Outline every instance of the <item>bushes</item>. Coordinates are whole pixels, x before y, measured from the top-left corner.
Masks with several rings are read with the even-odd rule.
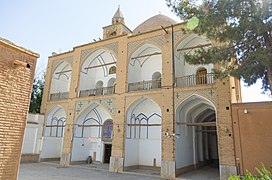
[[[271,170],[269,170],[267,169],[263,163],[261,163],[262,165],[262,167],[260,171],[257,167],[256,170],[259,174],[259,176],[254,176],[249,172],[247,170],[246,175],[247,176],[242,177],[236,176],[232,176],[227,180],[272,180],[272,174]],[[272,168],[272,167],[271,165],[270,169]]]

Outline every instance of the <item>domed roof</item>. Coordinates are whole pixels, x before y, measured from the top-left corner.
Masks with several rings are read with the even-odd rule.
[[[173,24],[177,24],[178,23],[174,20],[164,15],[160,14],[158,14],[148,19],[139,25],[133,30],[133,34],[136,34],[145,32],[160,28],[162,27],[160,26],[169,26]]]

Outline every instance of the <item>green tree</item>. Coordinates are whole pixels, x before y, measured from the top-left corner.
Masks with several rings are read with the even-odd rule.
[[[166,0],[167,4],[182,20],[187,21],[187,32],[191,22],[197,22],[197,27],[192,30],[195,33],[204,34],[211,40],[217,43],[210,48],[200,48],[192,55],[186,55],[185,60],[192,64],[207,64],[212,63],[221,65],[220,69],[214,70],[219,77],[224,77],[231,75],[243,79],[248,86],[254,84],[258,79],[262,79],[262,87],[263,91],[272,93],[272,40],[271,35],[272,31],[271,0],[182,0]]]
[[[32,90],[31,98],[30,103],[29,112],[32,113],[40,113],[40,108],[42,100],[43,93],[45,80],[45,73],[43,73],[43,75],[39,77],[35,76],[34,79]]]

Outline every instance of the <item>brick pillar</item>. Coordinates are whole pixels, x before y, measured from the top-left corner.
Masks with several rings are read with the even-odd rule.
[[[67,101],[68,107],[69,108],[65,109],[66,115],[66,119],[65,130],[63,138],[63,142],[62,153],[60,163],[61,166],[65,167],[70,165],[71,159],[71,153],[73,144],[73,140],[74,122],[75,111],[74,109],[75,105],[74,104],[70,99],[68,103]]]
[[[219,157],[220,175],[220,179],[223,180],[228,179],[228,178],[231,174],[236,176],[237,172],[235,162],[234,142],[233,135],[232,117],[231,112],[231,88],[229,78],[227,78],[223,80],[218,80],[216,81],[217,103],[217,122],[218,144]]]
[[[174,70],[173,72],[172,51],[172,36],[170,30],[168,30],[169,33],[164,35],[163,41],[162,52],[162,105],[163,103],[162,110],[162,154],[161,173],[161,177],[169,179],[175,179],[175,137],[173,136],[175,128],[174,121],[174,109],[173,103],[174,105],[173,92],[174,94],[173,85],[173,76]]]
[[[80,55],[81,51],[79,49],[75,49],[73,55],[73,59],[72,70],[70,86],[69,93],[69,98],[67,103],[68,105],[66,111],[66,120],[64,136],[63,143],[62,153],[60,163],[61,166],[69,166],[71,162],[72,149],[73,145],[74,123],[75,125],[75,107],[76,109],[75,99],[78,95],[78,90],[80,71]]]
[[[113,133],[112,148],[112,152],[110,160],[110,164],[109,171],[112,172],[123,172],[124,168],[124,162],[125,150],[124,152],[125,144],[125,135],[126,121],[125,116],[126,118],[125,105],[125,96],[124,94],[127,90],[127,40],[127,36],[124,36],[119,40],[118,45],[118,55],[117,64],[116,77],[115,98],[117,103],[116,104],[115,111],[113,119]]]
[[[48,61],[46,72],[46,77],[45,81],[43,94],[41,106],[40,111],[41,113],[45,113],[46,109],[46,104],[49,98],[50,94],[50,87],[52,76],[52,67],[53,63],[52,59],[49,58]]]

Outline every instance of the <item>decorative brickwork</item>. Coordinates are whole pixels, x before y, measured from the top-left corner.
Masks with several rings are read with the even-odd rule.
[[[94,52],[95,48],[91,48],[83,50],[82,49],[80,57],[80,61],[83,61]],[[98,48],[101,49],[105,48],[111,50],[116,56],[118,53],[118,43],[111,43],[113,44],[108,44],[104,46]]]
[[[94,103],[96,103],[102,105],[105,109],[106,110],[112,115],[114,115],[115,103],[115,99],[109,98],[111,99],[103,99],[91,101],[89,100],[85,100],[77,101],[76,106],[76,117],[91,104]]]
[[[160,46],[161,48],[163,41],[163,37],[161,36],[157,36],[144,40],[136,41],[129,43],[128,44],[128,57],[132,56],[131,55],[131,53],[135,51],[135,49],[139,48],[140,45],[143,44],[151,42],[153,44],[157,44],[159,48]]]
[[[176,107],[183,101],[187,98],[194,94],[197,95],[201,96],[205,98],[210,101],[216,106],[216,97],[217,97],[216,93],[216,89],[212,87],[210,88],[202,89],[188,90],[184,90],[175,93],[175,105]]]
[[[53,62],[53,67],[52,65],[53,69],[52,67],[53,71],[59,66],[59,65],[65,61],[66,62],[68,62],[72,67],[73,62],[73,58],[71,55],[70,57],[62,58],[58,59]]]

